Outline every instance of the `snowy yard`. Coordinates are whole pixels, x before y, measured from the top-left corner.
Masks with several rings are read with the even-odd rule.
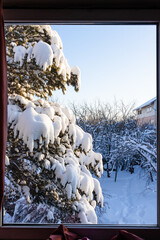
[[[117,182],[114,181],[114,173],[110,176],[112,177],[108,179],[105,171],[100,180],[101,185],[104,198],[104,205],[103,209],[97,209],[98,221],[99,224],[141,224],[139,225],[146,224],[156,224],[157,212],[156,208],[157,204],[156,202],[157,198],[156,187],[156,182],[147,184],[147,180],[145,174],[140,167],[136,166],[133,175],[125,171],[119,171],[118,174]]]

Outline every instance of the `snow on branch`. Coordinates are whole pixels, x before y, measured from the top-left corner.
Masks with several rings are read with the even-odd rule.
[[[6,26],[7,61],[8,65],[8,79],[9,93],[15,93],[26,97],[28,93],[33,95],[35,94],[39,97],[43,97],[47,98],[48,94],[50,97],[55,89],[62,89],[63,93],[65,93],[67,85],[72,85],[75,89],[75,91],[79,91],[81,83],[81,76],[80,69],[76,66],[70,67],[68,63],[67,59],[64,55],[63,49],[62,42],[57,32],[52,29],[51,26],[21,25],[14,25],[10,26]]]
[[[22,185],[23,194],[26,198],[27,202],[32,204],[32,202],[36,195],[41,196],[39,191],[42,187],[44,183],[41,183],[48,178],[47,191],[48,196],[52,195],[53,189],[52,188],[51,182],[55,183],[62,192],[64,193],[60,195],[53,195],[56,199],[62,198],[60,202],[72,201],[72,209],[77,215],[81,223],[97,223],[97,219],[95,211],[96,204],[103,207],[103,199],[102,190],[98,180],[92,176],[90,171],[94,172],[96,176],[100,177],[103,172],[102,155],[94,152],[92,148],[92,138],[90,134],[85,132],[79,127],[76,124],[74,115],[70,108],[65,108],[59,104],[40,99],[30,101],[19,95],[9,97],[9,103],[8,107],[9,111],[9,119],[8,123],[10,135],[16,140],[16,144],[22,143],[16,147],[16,159],[13,159],[13,154],[8,149],[7,158],[11,160],[6,162],[6,166],[18,164],[21,162],[19,172],[24,166],[25,171],[29,171],[28,176],[33,176],[39,180],[34,191],[31,182]],[[24,149],[24,158],[22,158],[22,149]]]

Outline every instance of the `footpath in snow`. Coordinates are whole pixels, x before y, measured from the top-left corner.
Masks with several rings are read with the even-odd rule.
[[[104,198],[104,207],[101,209],[97,208],[98,222],[100,224],[134,224],[134,225],[138,224],[142,225],[143,224],[152,224],[150,225],[156,224],[157,220],[157,202],[156,181],[152,183],[147,184],[147,177],[143,170],[138,166],[136,166],[133,174],[125,171],[119,171],[118,173],[117,182],[114,181],[114,171],[109,179],[107,178],[107,174],[105,171],[100,180],[101,185]]]

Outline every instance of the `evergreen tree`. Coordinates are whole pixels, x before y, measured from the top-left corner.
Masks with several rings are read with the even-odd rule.
[[[5,196],[4,205],[6,212],[4,220],[6,222],[54,223],[67,222],[97,223],[97,217],[95,211],[96,204],[103,206],[103,197],[101,188],[98,180],[91,175],[90,170],[99,178],[103,172],[102,156],[92,150],[92,136],[84,131],[76,125],[75,116],[69,108],[64,107],[57,103],[47,101],[47,97],[52,95],[54,90],[61,89],[65,93],[67,85],[72,85],[78,92],[80,85],[80,69],[74,65],[71,70],[63,53],[62,43],[59,35],[48,26],[42,26],[15,25],[6,27],[7,60],[8,66],[8,137],[6,155]]]

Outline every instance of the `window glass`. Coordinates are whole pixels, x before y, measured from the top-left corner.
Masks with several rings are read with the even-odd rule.
[[[5,164],[6,168],[5,179],[5,192],[3,222],[5,224],[29,223],[38,224],[51,223],[116,224],[149,225],[157,224],[157,178],[156,121],[156,107],[156,25],[150,25],[88,25],[5,25],[7,56],[8,92],[8,135]]]

